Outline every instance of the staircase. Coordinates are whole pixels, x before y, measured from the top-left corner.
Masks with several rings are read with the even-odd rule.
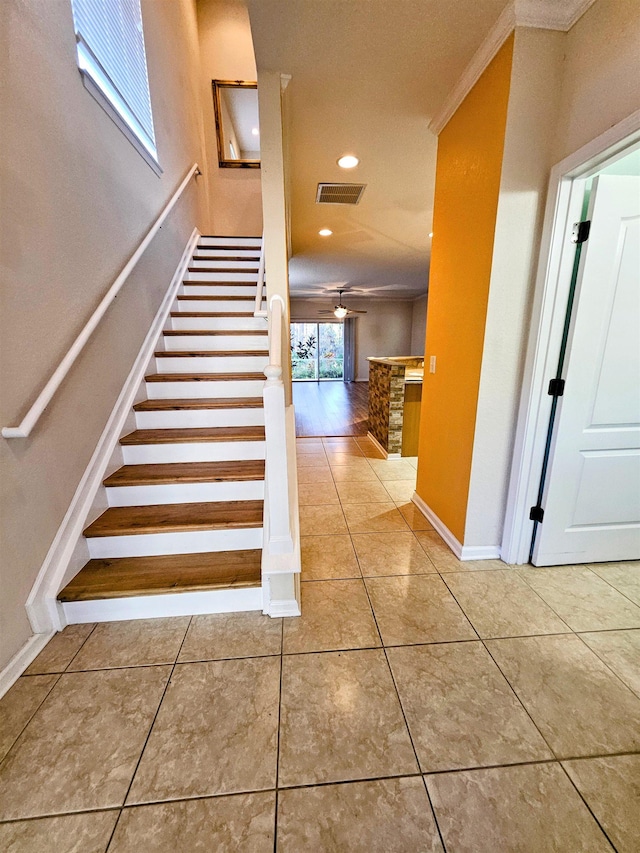
[[[185,612],[207,612],[261,609],[261,566],[265,461],[263,391],[268,354],[266,318],[254,316],[261,247],[261,238],[201,237],[170,314],[170,327],[163,332],[154,356],[155,368],[145,377],[146,399],[134,405],[136,430],[120,439],[124,464],[104,480],[108,509],[83,531],[91,559],[57,596],[68,622],[94,621]]]

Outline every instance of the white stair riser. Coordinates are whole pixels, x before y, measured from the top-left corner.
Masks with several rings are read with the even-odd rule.
[[[240,258],[250,260],[256,265],[259,265],[260,249],[246,249],[242,248],[228,249],[223,249],[210,247],[208,248],[201,248],[196,250],[193,256],[194,259],[209,259],[222,260],[226,258]]]
[[[232,282],[251,286],[255,289],[257,282],[257,272],[242,271],[232,272],[227,272],[197,271],[189,270],[182,281],[187,282],[195,282],[226,283]]]
[[[160,382],[146,382],[147,398],[151,400],[166,399],[186,399],[254,397],[262,397],[264,385],[264,379],[252,379],[248,380],[208,381]]]
[[[159,374],[191,373],[222,373],[245,372],[262,372],[268,363],[268,356],[260,355],[218,356],[201,356],[175,357],[170,356],[156,358],[156,369]]]
[[[194,442],[161,444],[127,445],[122,447],[124,464],[130,465],[139,464],[153,464],[253,460],[265,460],[265,441],[238,441],[220,442]]]
[[[197,300],[186,298],[188,299],[177,300],[172,309],[181,312],[218,312],[242,314],[249,312],[253,313],[255,304],[255,299],[238,300],[212,299]],[[266,310],[266,302],[262,302],[262,310]],[[212,296],[215,294],[207,293],[206,295]]]
[[[245,310],[253,311],[254,309],[256,290],[256,285],[243,283],[219,284],[204,279],[201,281],[197,280],[185,281],[180,295],[191,296],[223,297],[236,296],[249,297],[250,299],[245,304]]]
[[[265,330],[267,326],[264,318],[250,316],[251,317],[171,317],[171,323],[172,329],[176,331],[183,330],[242,331],[261,331]]]
[[[210,502],[245,500],[264,500],[264,480],[247,481],[218,482],[204,483],[180,483],[115,487],[106,487],[108,503],[110,507],[145,506],[167,504]]]
[[[215,247],[224,246],[257,247],[259,251],[262,242],[260,237],[234,237],[212,236],[204,236],[199,239],[198,244],[198,248]]]
[[[231,408],[229,409],[166,411],[148,411],[136,412],[136,422],[138,429],[204,428],[208,427],[241,426],[264,426],[264,410],[260,408]]]
[[[268,346],[268,338],[264,335],[189,335],[167,335],[163,337],[165,351],[183,351],[195,349],[210,351],[251,350],[265,350]]]
[[[213,530],[100,537],[87,538],[90,557],[94,559],[101,559],[121,557],[152,556],[193,553],[203,553],[214,551],[260,549],[263,543],[263,531],[261,526],[256,528]]]
[[[195,268],[209,268],[239,271],[249,271],[257,275],[259,262],[252,260],[230,260],[209,258],[209,259],[194,257],[188,267]]]

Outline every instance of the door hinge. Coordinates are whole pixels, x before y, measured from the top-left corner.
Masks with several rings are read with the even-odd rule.
[[[544,510],[540,505],[536,505],[530,509],[530,513],[529,518],[533,521],[542,523],[544,516]]]
[[[548,395],[554,397],[559,397],[563,396],[564,392],[565,384],[565,380],[561,378],[555,378],[550,380],[548,390]]]
[[[589,237],[591,222],[588,220],[574,223],[572,231],[571,240],[573,243],[578,244],[584,243]]]

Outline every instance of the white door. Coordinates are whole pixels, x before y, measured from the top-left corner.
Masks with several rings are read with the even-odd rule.
[[[595,178],[589,204],[590,236],[583,245],[567,353],[563,375],[566,381],[564,395],[560,398],[543,500],[544,518],[538,526],[532,562],[538,566],[573,563],[640,559],[640,177],[604,175]]]

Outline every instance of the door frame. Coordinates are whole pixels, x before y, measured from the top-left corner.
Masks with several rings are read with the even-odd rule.
[[[640,109],[555,165],[551,171],[543,227],[516,429],[501,550],[501,560],[511,564],[524,564],[528,562],[534,522],[529,519],[530,508],[536,503],[552,398],[547,394],[548,380],[555,374],[561,341],[575,248],[569,238],[573,224],[581,218],[585,180],[607,165],[617,160],[640,142]]]

